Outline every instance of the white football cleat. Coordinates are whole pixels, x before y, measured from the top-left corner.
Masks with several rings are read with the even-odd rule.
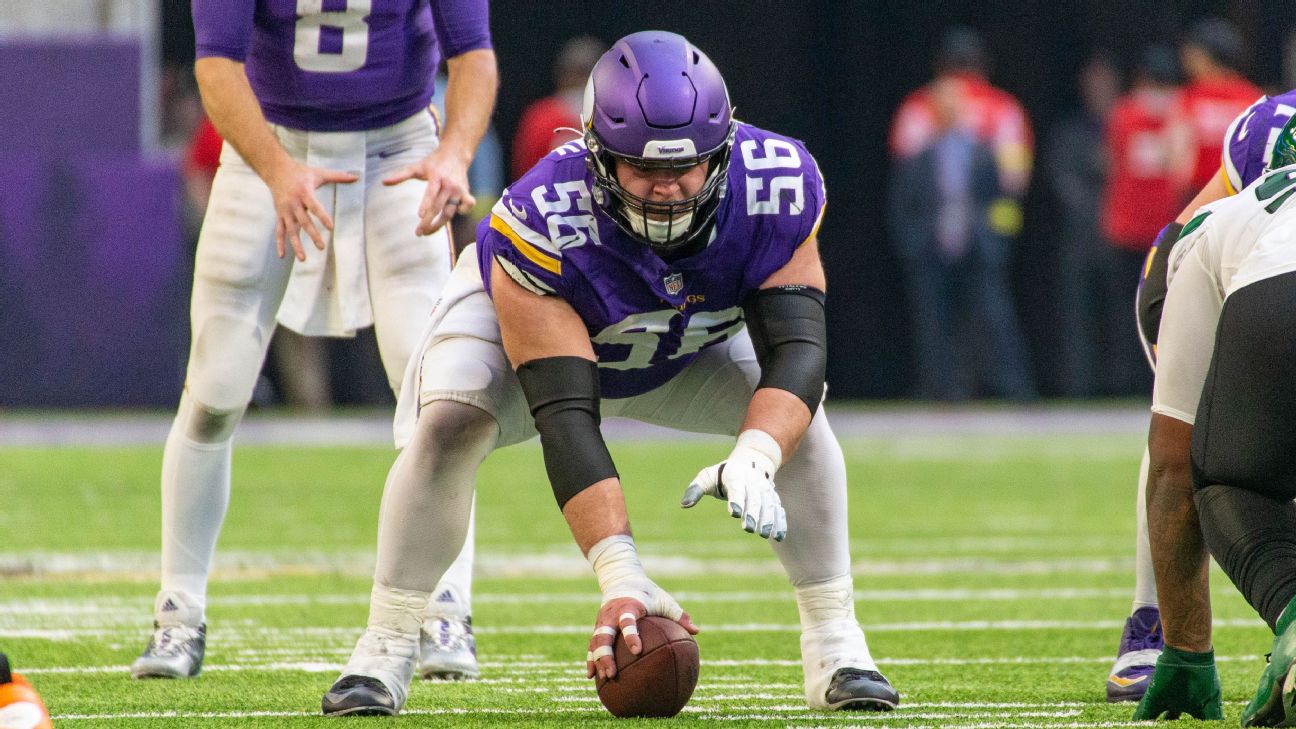
[[[358,641],[349,661],[344,667],[340,676],[323,699],[323,713],[327,715],[395,715],[404,707],[418,658],[418,639],[416,635],[403,635],[368,628]]]
[[[420,652],[419,673],[424,679],[439,680],[472,680],[480,677],[480,669],[476,654],[476,645],[471,623],[471,615],[463,618],[449,617],[430,618],[422,627],[420,634]]]
[[[196,676],[200,673],[205,653],[206,626],[202,621],[203,613],[202,606],[197,600],[185,593],[177,591],[159,592],[155,602],[154,631],[144,651],[131,665],[131,675],[135,678],[184,678]]]

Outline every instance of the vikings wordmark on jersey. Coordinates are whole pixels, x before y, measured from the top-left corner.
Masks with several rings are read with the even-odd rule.
[[[554,151],[507,190],[478,231],[478,262],[488,289],[492,260],[527,290],[544,295],[558,295],[570,303],[586,324],[598,358],[603,397],[631,397],[658,387],[683,369],[703,348],[726,340],[742,327],[742,302],[791,258],[797,248],[815,234],[825,205],[824,185],[815,161],[801,142],[745,124],[737,125],[733,157],[707,246],[695,255],[668,262],[621,230],[592,197],[596,192],[585,145],[574,141]]]

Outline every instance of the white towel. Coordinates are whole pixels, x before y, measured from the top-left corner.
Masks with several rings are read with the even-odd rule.
[[[307,260],[295,262],[277,317],[280,324],[303,335],[318,336],[353,337],[357,330],[374,324],[367,278],[364,234],[367,132],[305,133],[305,162],[308,166],[352,173],[360,179],[349,184],[329,184],[318,188],[316,195],[335,220],[332,233],[320,227],[326,242],[326,250],[319,251],[304,230],[301,234]]]

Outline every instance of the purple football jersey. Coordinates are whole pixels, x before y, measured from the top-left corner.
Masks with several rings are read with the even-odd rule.
[[[477,231],[478,262],[489,293],[492,261],[497,260],[508,275],[532,292],[563,297],[584,320],[599,363],[602,396],[612,398],[635,396],[662,385],[691,362],[700,350],[733,336],[743,325],[742,304],[769,276],[787,264],[798,247],[815,233],[825,202],[824,186],[815,161],[801,142],[741,123],[736,134],[725,194],[720,201],[709,244],[697,254],[668,263],[643,244],[626,235],[592,199],[593,175],[585,163],[588,152],[581,142],[572,142],[552,152],[509,188]]]
[[[293,128],[316,131],[359,131],[388,126],[427,108],[434,90],[434,76],[442,54],[450,58],[473,49],[490,47],[487,0],[192,0],[197,58],[217,56],[243,62],[250,82],[268,121]]]
[[[1296,89],[1277,96],[1264,96],[1243,112],[1230,124],[1224,143],[1223,166],[1230,194],[1234,194],[1259,178],[1268,164],[1279,132],[1296,111]]]

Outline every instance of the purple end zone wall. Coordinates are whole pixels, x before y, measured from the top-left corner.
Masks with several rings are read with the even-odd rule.
[[[142,159],[138,150],[139,100],[138,48],[132,43],[87,38],[55,43],[0,43],[0,169],[5,170],[0,185],[0,407],[104,407],[175,404],[182,384],[187,337],[187,298],[191,261],[181,224],[181,180],[176,163],[169,159]]]

